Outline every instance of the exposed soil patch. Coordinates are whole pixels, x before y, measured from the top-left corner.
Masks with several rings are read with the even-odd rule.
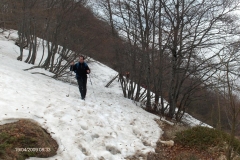
[[[35,122],[31,120],[22,119],[18,121],[17,122],[5,124],[0,126],[0,159],[9,160],[25,160],[26,158],[33,157],[45,158],[55,156],[58,148],[58,146],[57,142],[53,139],[49,133]]]

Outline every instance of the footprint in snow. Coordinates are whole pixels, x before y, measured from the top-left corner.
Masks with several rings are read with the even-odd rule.
[[[81,128],[84,130],[88,130],[88,126],[86,125],[81,125]]]
[[[106,150],[110,152],[110,153],[114,155],[122,153],[119,151],[121,150],[119,150],[114,146],[106,146]]]
[[[89,151],[84,147],[83,147],[80,143],[79,146],[78,146],[80,150],[81,150],[84,155],[88,156],[92,153]]]
[[[94,141],[95,138],[99,138],[99,135],[98,134],[94,134],[91,136]]]

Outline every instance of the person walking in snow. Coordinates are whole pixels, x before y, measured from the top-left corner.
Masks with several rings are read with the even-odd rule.
[[[79,90],[81,95],[81,99],[84,100],[85,100],[87,88],[87,74],[91,73],[90,72],[90,70],[86,62],[84,62],[84,56],[80,56],[79,58],[79,62],[76,63],[72,62],[70,67],[70,71],[74,71],[76,74],[76,78],[79,86]]]

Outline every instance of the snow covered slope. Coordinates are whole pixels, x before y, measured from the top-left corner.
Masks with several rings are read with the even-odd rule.
[[[153,151],[157,141],[163,132],[158,126],[153,119],[157,117],[147,112],[136,106],[130,100],[123,98],[120,86],[116,80],[108,89],[103,86],[118,73],[100,63],[90,63],[89,65],[92,71],[91,76],[92,86],[88,78],[88,88],[86,101],[81,101],[77,86],[55,80],[46,76],[38,74],[31,74],[31,72],[36,72],[36,70],[24,71],[22,70],[33,66],[16,60],[19,55],[19,48],[15,45],[13,41],[6,39],[4,35],[0,35],[0,114],[0,123],[2,124],[13,121],[20,118],[32,119],[36,121],[51,134],[53,138],[57,140],[59,147],[57,155],[51,158],[45,158],[51,160],[86,160],[90,159],[93,160],[103,158],[110,160],[118,160],[123,159],[127,156],[132,155],[136,152],[147,153],[145,152]],[[10,36],[16,37],[16,32]],[[66,96],[70,90],[69,98]],[[38,71],[45,72],[44,70],[38,69]],[[41,48],[37,52],[42,53]],[[32,159],[39,159],[37,158],[29,158]]]

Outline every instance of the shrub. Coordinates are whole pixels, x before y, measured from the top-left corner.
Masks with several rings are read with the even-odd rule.
[[[222,131],[211,128],[199,126],[198,126],[190,129],[179,132],[176,133],[175,142],[180,144],[184,146],[194,147],[199,149],[206,150],[210,147],[219,146],[224,146],[225,142],[229,143],[231,138],[232,137],[228,134]],[[240,142],[238,139],[234,138],[234,139],[231,146],[235,149],[234,150],[240,153]]]

